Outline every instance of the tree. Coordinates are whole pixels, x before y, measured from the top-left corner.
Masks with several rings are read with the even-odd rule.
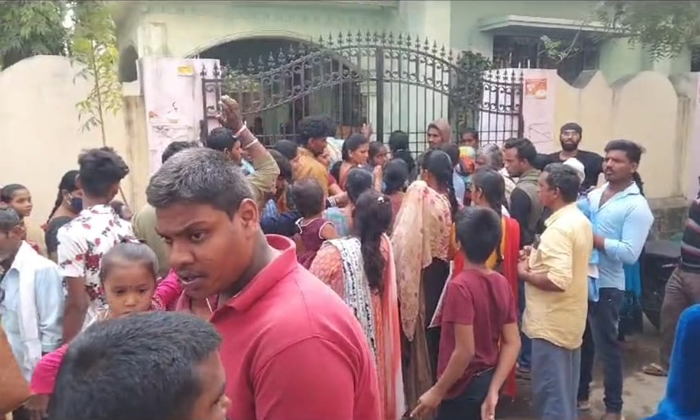
[[[700,2],[694,1],[675,1],[671,0],[655,1],[637,1],[608,0],[600,2],[596,12],[598,20],[606,26],[608,34],[615,36],[624,36],[629,37],[631,43],[643,45],[655,60],[677,56],[687,48],[700,43]]]
[[[103,146],[108,145],[104,125],[106,113],[116,114],[121,108],[123,104],[122,91],[117,72],[118,54],[114,29],[114,23],[106,4],[101,1],[84,0],[74,2],[73,9],[74,32],[72,39],[72,58],[86,66],[76,76],[92,81],[93,85],[88,97],[77,104],[81,120],[85,118],[83,130],[87,130],[99,126],[101,131]]]
[[[69,31],[63,24],[67,4],[63,1],[40,1],[14,0],[14,1],[0,1],[0,70],[10,66],[26,58],[37,55],[65,55],[68,51],[67,36]]]
[[[79,111],[79,118],[84,121],[82,128],[84,132],[99,126],[103,148],[108,146],[108,141],[104,123],[108,113],[115,115],[123,106],[122,86],[118,79],[118,49],[116,44],[115,27],[111,14],[106,3],[98,0],[79,0],[72,3],[73,21],[72,52],[71,57],[85,66],[75,77],[81,77],[92,82],[92,88],[87,97],[76,105]],[[125,195],[120,186],[120,194],[123,201],[127,202]]]

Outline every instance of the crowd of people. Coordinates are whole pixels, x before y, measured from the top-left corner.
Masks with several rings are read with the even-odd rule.
[[[67,172],[60,181],[55,205],[43,228],[31,224],[31,193],[19,184],[4,185],[0,210],[0,317],[16,366],[30,386],[32,396],[13,412],[13,420],[181,420],[305,420],[494,419],[500,395],[516,396],[515,374],[531,382],[535,414],[541,420],[575,420],[589,405],[594,352],[603,366],[606,420],[622,419],[622,358],[617,332],[626,288],[624,265],[636,263],[653,221],[638,174],[643,148],[629,140],[609,141],[602,156],[579,149],[583,128],[572,122],[560,128],[561,151],[541,156],[527,138],[508,139],[502,146],[480,143],[476,130],[466,130],[455,142],[446,119],[427,126],[427,150],[413,158],[407,133],[393,132],[387,144],[374,141],[368,129],[336,144],[334,122],[327,116],[309,116],[298,123],[296,141],[281,140],[268,151],[246,126],[236,102],[224,97],[220,128],[212,130],[206,144],[173,141],[162,154],[163,166],[152,176],[146,192],[148,204],[134,214],[116,198],[129,166],[109,148],[87,150],[78,157],[78,169]]]

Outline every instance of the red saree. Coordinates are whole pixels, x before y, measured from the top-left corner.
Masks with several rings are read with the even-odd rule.
[[[519,225],[516,220],[509,217],[503,216],[503,231],[501,249],[502,257],[501,268],[500,272],[509,282],[511,286],[516,305],[518,304],[518,278],[517,269],[520,246],[520,230]],[[514,398],[516,394],[515,369],[513,369],[504,386],[503,393],[508,396]],[[454,260],[453,275],[462,271],[464,266],[464,255],[460,252],[456,250]],[[496,269],[495,258],[491,257],[487,263],[488,268],[492,269]]]

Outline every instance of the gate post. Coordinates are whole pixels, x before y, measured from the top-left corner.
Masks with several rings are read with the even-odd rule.
[[[375,55],[376,83],[376,102],[377,100],[376,115],[377,125],[375,133],[375,137],[377,141],[383,142],[384,138],[383,136],[384,132],[384,118],[383,120],[384,112],[384,48],[380,46],[376,47]]]

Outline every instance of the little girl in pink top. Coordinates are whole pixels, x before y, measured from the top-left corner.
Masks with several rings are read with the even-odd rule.
[[[98,315],[96,322],[107,319],[121,317],[152,310],[164,310],[167,303],[176,300],[182,290],[177,281],[162,282],[156,287],[158,267],[156,255],[147,245],[139,243],[122,243],[116,245],[105,254],[102,260],[99,275],[106,300],[109,308]],[[31,381],[31,393],[46,396],[42,400],[43,410],[45,415],[49,399],[54,390],[55,381],[63,358],[68,348],[68,343],[54,351],[45,355],[36,366]]]

